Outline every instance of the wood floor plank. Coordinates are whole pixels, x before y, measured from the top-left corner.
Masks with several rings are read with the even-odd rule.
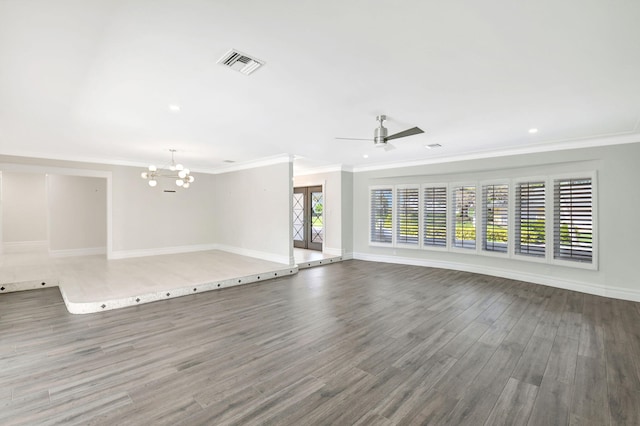
[[[569,424],[572,386],[566,383],[545,377],[538,391],[532,411],[529,419],[528,426],[565,426]]]
[[[551,351],[553,345],[553,341],[545,338],[532,337],[524,350],[521,358],[512,375],[516,379],[536,386],[540,385],[544,376]]]
[[[513,378],[511,378],[508,382],[499,398],[484,425],[514,425],[526,425],[528,421],[539,387]]]
[[[56,288],[0,295],[0,424],[20,425],[47,424],[135,425],[140,424],[275,424],[282,425],[343,424],[347,425],[464,424],[595,425],[640,424],[640,303],[613,300],[559,289],[459,271],[347,260],[265,282],[83,316],[69,315]]]
[[[610,411],[609,407],[605,359],[577,356],[576,373],[573,390],[573,395],[571,407],[571,414],[572,424],[591,424],[610,424]]]

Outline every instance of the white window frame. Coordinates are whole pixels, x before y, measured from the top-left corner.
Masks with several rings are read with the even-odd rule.
[[[549,184],[553,189],[551,192],[551,202],[554,207],[551,212],[551,217],[549,220],[551,227],[551,249],[549,255],[549,263],[554,265],[565,266],[573,268],[592,270],[598,270],[598,216],[597,175],[596,171],[583,172],[585,173],[576,172],[553,175],[549,177]],[[592,259],[591,263],[581,262],[562,259],[557,259],[554,257],[555,249],[555,235],[554,231],[555,221],[555,181],[563,179],[575,179],[577,178],[590,178],[592,186]]]
[[[393,247],[395,238],[395,227],[394,223],[395,217],[395,191],[393,185],[376,185],[374,186],[369,186],[368,200],[369,220],[367,226],[368,241],[370,246],[389,247]],[[372,241],[371,226],[373,218],[372,204],[372,192],[376,190],[391,190],[392,196],[391,206],[392,210],[392,219],[391,217],[392,224],[391,228],[392,238],[390,243],[382,242]]]
[[[421,185],[420,194],[422,198],[421,201],[421,207],[420,212],[421,216],[420,220],[421,228],[420,242],[423,249],[437,251],[449,251],[451,245],[450,236],[451,228],[450,195],[450,185],[447,183],[426,183]],[[424,205],[427,201],[424,197],[424,190],[431,188],[445,188],[445,224],[446,228],[445,239],[445,247],[440,246],[426,245],[424,243],[424,234],[425,230],[424,225]]]
[[[512,238],[512,250],[511,252],[514,259],[537,263],[549,263],[549,258],[550,248],[548,238],[549,234],[549,181],[548,176],[529,176],[531,177],[518,178],[512,179],[511,185],[513,205],[512,208],[513,213],[511,218]],[[518,243],[516,240],[516,228],[518,225],[518,217],[516,209],[517,193],[517,188],[519,184],[532,182],[544,182],[545,186],[545,256],[535,256],[516,253],[516,247]],[[551,209],[551,213],[553,213],[553,209]]]
[[[400,184],[394,186],[394,191],[393,198],[394,196],[393,228],[393,237],[394,247],[413,249],[420,249],[422,246],[421,242],[422,230],[422,212],[421,214],[422,201],[421,186],[418,184]],[[418,233],[417,244],[413,244],[398,242],[399,231],[397,226],[398,214],[398,203],[399,199],[398,194],[398,190],[404,190],[407,189],[414,189],[418,191]]]
[[[480,216],[480,227],[476,226],[477,241],[479,241],[479,252],[481,255],[494,257],[507,258],[512,257],[514,250],[514,222],[513,218],[515,210],[514,204],[515,194],[515,188],[510,179],[493,179],[489,180],[480,181],[477,186],[477,190],[480,195],[480,205],[481,209]],[[484,249],[485,225],[484,227],[485,218],[484,187],[489,185],[507,185],[508,189],[507,202],[508,202],[507,215],[507,252],[497,252]]]
[[[449,213],[448,245],[451,252],[473,254],[473,253],[477,254],[479,250],[478,215],[478,181],[464,181],[462,182],[454,182],[449,185],[448,192],[449,196],[447,202],[449,203],[448,207]],[[455,228],[455,206],[453,205],[454,197],[454,191],[459,187],[468,187],[472,185],[475,189],[475,248],[470,248],[456,247],[454,242],[456,229]]]

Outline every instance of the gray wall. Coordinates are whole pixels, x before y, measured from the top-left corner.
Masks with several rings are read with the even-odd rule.
[[[453,265],[457,268],[505,276],[520,277],[526,280],[579,289],[582,284],[585,291],[609,295],[640,297],[640,284],[636,264],[640,250],[637,239],[630,236],[630,232],[637,223],[640,212],[640,193],[637,188],[640,172],[637,162],[640,157],[640,143],[504,157],[354,173],[354,256],[361,258],[375,258],[404,263]],[[515,259],[507,259],[473,254],[368,246],[368,189],[369,185],[416,183],[436,183],[505,178],[514,178],[586,171],[597,170],[599,257],[599,269],[595,271],[555,265],[534,263]]]
[[[272,165],[214,175],[214,189],[216,208],[212,215],[218,225],[215,240],[224,248],[249,255],[253,252],[261,253],[274,260],[278,259],[282,262],[293,263],[293,249],[291,236],[292,174],[292,162],[285,162]]]
[[[151,188],[140,176],[142,168],[130,167],[113,167],[112,189],[113,197],[113,248],[114,252],[172,248],[211,244],[215,242],[215,230],[218,219],[215,214],[217,205],[214,194],[214,176],[206,174],[193,173],[195,180],[188,190],[177,187],[172,179],[160,179],[157,187]],[[167,194],[164,189],[177,190]]]
[[[4,243],[42,242],[47,240],[47,210],[45,173],[25,173],[2,171],[2,238]]]
[[[58,251],[75,251],[75,254],[82,254],[82,250],[92,249],[105,252],[107,237],[106,192],[107,187],[105,178],[57,175],[49,174],[47,178],[48,190],[49,226],[49,249],[54,254]]]
[[[156,188],[151,188],[140,177],[141,168],[0,155],[0,169],[6,174],[25,169],[38,171],[42,177],[42,193],[44,193],[44,174],[101,176],[107,183],[106,192],[111,194],[111,205],[104,210],[111,209],[112,214],[107,216],[107,223],[111,222],[113,256],[117,258],[213,248],[219,246],[242,254],[260,256],[285,263],[293,263],[291,234],[292,164],[288,160],[268,166],[219,174],[192,173],[196,180],[187,191],[177,188],[170,179],[162,180]],[[11,206],[19,206],[30,201],[29,190],[14,191],[17,199],[11,202]],[[43,198],[41,211],[45,214],[47,205]],[[165,193],[162,189],[177,189],[175,193]],[[41,236],[46,237],[46,226]],[[57,247],[70,247],[65,243]]]

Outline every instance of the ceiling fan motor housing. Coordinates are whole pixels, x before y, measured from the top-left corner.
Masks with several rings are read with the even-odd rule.
[[[388,135],[388,129],[383,126],[383,122],[386,118],[385,114],[377,117],[378,122],[379,120],[379,127],[375,129],[374,134],[374,142],[375,146],[383,146],[387,144],[386,139]]]

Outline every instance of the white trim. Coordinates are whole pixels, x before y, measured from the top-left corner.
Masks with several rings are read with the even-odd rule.
[[[337,256],[344,256],[345,252],[345,250],[340,248],[331,248],[323,245],[323,248],[322,253]]]
[[[215,244],[215,250],[216,249],[244,256],[257,258],[269,261],[286,265],[295,265],[295,259],[287,256],[255,250],[240,247],[232,246],[221,244]]]
[[[573,173],[567,173],[550,176],[548,183],[551,189],[551,207],[552,205],[550,242],[551,242],[549,263],[558,265],[591,270],[599,270],[598,227],[598,213],[599,207],[598,203],[597,178],[597,171],[593,170],[588,172],[581,173],[577,172]],[[555,186],[556,180],[569,179],[578,179],[580,178],[587,178],[591,179],[592,213],[592,256],[590,263],[555,258]]]
[[[478,194],[479,186],[477,181],[462,181],[450,183],[448,188],[449,218],[449,236],[448,234],[449,241],[448,243],[449,251],[454,253],[469,254],[477,254],[480,252],[479,247],[480,243],[479,242],[478,208],[481,203],[481,198],[479,204]],[[456,237],[455,192],[457,188],[463,188],[474,187],[474,209],[475,245],[473,248],[457,247],[455,246]]]
[[[2,250],[4,254],[11,253],[21,253],[37,251],[45,252],[48,250],[49,240],[38,240],[36,241],[30,241],[8,242],[4,242],[2,245]]]
[[[369,246],[390,247],[394,247],[395,239],[395,227],[394,223],[395,217],[395,203],[396,199],[395,194],[395,189],[394,185],[370,185],[368,188],[368,215],[367,232],[368,236],[367,238]],[[392,235],[391,242],[374,242],[371,238],[371,226],[373,215],[372,208],[372,190],[391,190],[392,197],[391,202],[391,237]]]
[[[262,167],[278,164],[285,163],[289,163],[293,162],[293,156],[286,154],[282,154],[274,156],[261,159],[236,163],[231,165],[209,171],[210,174],[220,174]]]
[[[512,218],[512,202],[513,186],[508,178],[501,180],[485,180],[479,181],[477,186],[478,190],[477,195],[479,195],[479,203],[480,210],[479,225],[476,226],[477,240],[479,240],[479,249],[478,254],[485,256],[501,258],[507,258],[512,257],[512,234],[513,223]],[[485,225],[486,218],[485,189],[486,186],[503,186],[507,186],[507,251],[503,252],[488,250],[485,249],[486,230]],[[478,213],[476,208],[476,222],[478,219]]]
[[[606,297],[640,302],[640,290],[636,290],[620,287],[591,284],[577,281],[537,274],[524,273],[507,269],[468,264],[456,262],[438,261],[423,259],[394,256],[354,252],[353,259],[369,261],[447,269],[494,276],[569,290]]]
[[[420,243],[420,249],[438,251],[449,251],[450,247],[449,232],[450,234],[450,200],[449,183],[425,183],[420,185],[421,196],[420,201],[420,220],[421,224]],[[424,217],[426,200],[425,199],[425,189],[440,189],[444,187],[445,193],[445,246],[443,247],[424,243],[425,231]]]
[[[9,151],[3,151],[0,155],[36,159],[62,161],[76,163],[84,165],[121,166],[139,168],[145,169],[149,166],[149,162],[110,159],[76,156],[68,156],[37,152]],[[213,169],[207,168],[190,167],[190,171],[207,174],[216,174],[225,173],[231,171],[247,169],[285,162],[292,161],[292,155],[284,154],[253,160],[235,163],[231,165]],[[16,163],[2,163],[0,166],[4,167],[6,164],[17,165],[25,167],[45,167],[41,166],[20,165]],[[18,171],[6,168],[5,170],[14,171]],[[78,168],[77,170],[91,170]],[[88,176],[83,174],[77,174],[81,176]],[[64,170],[74,170],[69,168]],[[73,168],[73,165],[68,166]],[[52,171],[51,173],[57,174]]]
[[[106,247],[95,247],[91,248],[70,249],[58,250],[49,250],[49,255],[56,258],[63,257],[87,256],[96,255],[102,255],[106,254]]]
[[[393,239],[394,247],[406,249],[422,249],[422,238],[423,232],[422,219],[423,201],[421,184],[398,184],[394,186],[394,193],[393,195],[394,199],[393,220]],[[397,241],[400,233],[398,227],[399,214],[398,213],[399,207],[398,203],[399,201],[398,190],[409,190],[407,189],[417,190],[418,196],[418,200],[417,204],[418,208],[418,232],[417,241],[415,244],[400,242]]]
[[[266,272],[244,276],[236,277],[218,281],[205,282],[178,287],[167,290],[167,289],[120,298],[101,301],[83,302],[75,302],[69,299],[64,290],[64,283],[59,288],[67,309],[71,314],[83,314],[99,312],[110,310],[178,297],[216,290],[229,287],[238,286],[261,281],[266,281],[277,277],[297,274],[299,270],[297,266],[288,266],[283,268]]]
[[[353,167],[353,173],[390,169],[454,162],[459,161],[483,159],[528,154],[566,150],[627,144],[640,142],[640,134],[636,133],[625,132],[621,134],[603,135],[592,138],[586,138],[552,141],[525,147],[510,149],[483,151],[472,152],[468,154],[418,160],[406,162],[388,163],[374,165],[358,166]]]
[[[108,259],[122,259],[140,257],[160,255],[184,253],[213,250],[218,249],[218,244],[202,244],[198,245],[179,246],[131,250],[121,250],[113,251],[108,255]]]
[[[327,173],[347,171],[347,172],[351,172],[352,168],[339,164],[330,165],[311,168],[296,168],[294,158],[294,177],[310,175]]]

